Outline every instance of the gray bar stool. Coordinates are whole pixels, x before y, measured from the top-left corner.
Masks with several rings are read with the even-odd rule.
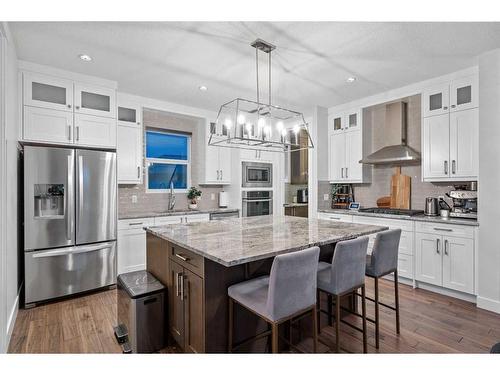
[[[245,343],[272,335],[272,353],[278,353],[278,327],[281,323],[312,313],[313,325],[313,351],[317,351],[316,291],[317,282],[316,277],[320,248],[315,246],[311,248],[291,253],[276,256],[271,267],[270,275],[256,278],[233,285],[228,288],[229,304],[228,351],[231,352]],[[233,346],[233,307],[234,301],[264,320],[271,325],[271,330]]]
[[[400,332],[399,300],[398,289],[398,275],[397,270],[399,245],[401,234],[401,229],[395,229],[378,233],[375,240],[371,256],[367,255],[365,276],[374,278],[375,286],[375,299],[367,297],[368,300],[375,303],[375,319],[367,318],[368,321],[375,324],[375,332],[376,348],[379,349],[379,304],[396,312],[396,330],[398,335]],[[386,304],[379,301],[379,278],[394,272],[395,307]]]
[[[363,352],[367,353],[366,320],[365,279],[365,270],[368,241],[368,237],[360,237],[355,239],[339,242],[336,245],[331,264],[324,262],[319,262],[317,279],[318,287],[317,295],[318,313],[318,322],[320,312],[326,313],[331,323],[331,298],[335,296],[335,307],[336,351],[340,351],[339,327],[341,322],[363,333]],[[346,321],[342,320],[340,316],[341,304],[340,300],[342,296],[355,293],[361,287],[362,307],[362,329]],[[326,293],[328,297],[328,311],[321,310],[320,305],[320,292]]]

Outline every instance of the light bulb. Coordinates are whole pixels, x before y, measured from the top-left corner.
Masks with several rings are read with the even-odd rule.
[[[258,122],[258,126],[259,128],[263,128],[266,124],[266,122],[264,118],[259,118]]]
[[[240,125],[245,123],[245,116],[243,114],[239,114],[237,118],[238,125],[239,123]]]
[[[278,121],[276,124],[276,127],[278,131],[282,131],[282,130],[284,126],[283,122],[282,121]]]
[[[224,126],[228,129],[230,129],[232,126],[232,122],[230,118],[226,118],[224,122]]]
[[[297,134],[300,130],[300,129],[299,125],[295,125],[293,128],[294,133]]]
[[[282,136],[285,137],[287,134],[287,130],[283,128],[281,131]]]
[[[247,133],[250,135],[252,129],[252,125],[251,123],[247,123],[246,126]]]

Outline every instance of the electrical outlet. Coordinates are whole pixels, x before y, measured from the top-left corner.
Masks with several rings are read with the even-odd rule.
[[[215,193],[211,193],[210,198],[212,201],[215,200]]]
[[[131,199],[132,201],[132,203],[136,204],[137,202],[137,195],[132,195]]]
[[[323,199],[325,200],[323,201],[328,201],[329,199],[329,194],[324,194]]]

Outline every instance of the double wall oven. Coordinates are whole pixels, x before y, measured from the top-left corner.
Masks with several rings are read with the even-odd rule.
[[[273,185],[273,167],[272,163],[246,162],[242,162],[242,217],[253,216],[272,215],[273,211],[273,193],[272,189]]]

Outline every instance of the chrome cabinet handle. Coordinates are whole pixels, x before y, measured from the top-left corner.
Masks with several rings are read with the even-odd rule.
[[[179,296],[180,289],[179,286],[179,276],[181,275],[180,273],[176,273],[176,296]]]
[[[138,166],[137,169],[137,177],[139,180],[140,176],[140,166]]]
[[[185,217],[184,220],[184,221],[187,225],[188,221],[188,217]]]
[[[144,223],[142,222],[132,222],[134,223],[129,223],[129,226],[137,225],[141,225]]]
[[[176,252],[175,256],[180,259],[186,262],[189,261],[189,258],[186,257],[180,254],[177,254]]]
[[[457,106],[453,104],[452,106],[451,104],[451,108],[455,108]]]
[[[76,141],[79,141],[79,126],[77,126],[76,129]]]
[[[336,217],[329,217],[329,219],[334,220],[340,220],[340,218]]]
[[[180,275],[180,299],[183,300],[184,298],[184,276],[182,272]]]
[[[68,140],[71,141],[72,139],[72,125],[69,125],[68,128]]]
[[[456,174],[456,160],[452,160],[452,174]]]
[[[220,179],[219,174],[219,170],[217,170],[217,180],[219,180]]]
[[[347,168],[346,166],[345,171],[346,178],[348,178],[348,166]]]
[[[448,172],[448,162],[446,159],[444,162],[444,172],[447,176]]]
[[[444,245],[444,251],[445,255],[448,255],[448,240],[445,240]]]
[[[74,107],[78,110],[80,109],[80,106],[78,106]]]
[[[440,238],[436,239],[436,251],[439,255],[440,253],[440,239],[438,239]]]
[[[448,107],[446,106],[443,107],[444,110],[448,110]]]
[[[69,108],[71,108],[71,105],[69,104],[66,106]]]
[[[341,178],[344,178],[344,171],[343,173],[344,168],[341,168]]]
[[[223,170],[220,170],[220,180],[224,179],[222,178],[223,174]]]
[[[452,232],[453,230],[454,229],[444,228],[434,227],[433,229],[437,231],[439,231]]]

